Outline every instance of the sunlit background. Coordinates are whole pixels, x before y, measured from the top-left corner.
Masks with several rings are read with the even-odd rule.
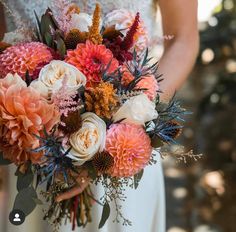
[[[183,132],[182,141],[188,149],[194,148],[195,153],[203,153],[203,159],[197,162],[189,162],[188,164],[176,165],[175,160],[170,158],[165,161],[166,190],[167,194],[167,232],[236,232],[236,222],[236,122],[235,118],[236,112],[236,17],[236,0],[199,0],[199,27],[201,40],[199,57],[191,76],[179,95],[186,107],[195,113],[187,120],[187,126]]]

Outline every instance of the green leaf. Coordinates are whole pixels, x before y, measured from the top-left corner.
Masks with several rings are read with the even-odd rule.
[[[50,32],[51,19],[49,15],[48,14],[44,14],[43,16],[42,14],[41,21],[40,30],[43,37],[47,32]]]
[[[43,203],[40,199],[36,198],[33,198],[34,202],[38,205],[43,205]]]
[[[163,146],[163,144],[159,137],[154,135],[151,139],[151,146],[154,148],[158,148]]]
[[[8,165],[12,163],[10,160],[4,159],[2,152],[0,152],[0,165]]]
[[[41,31],[41,23],[38,16],[36,12],[34,10],[35,19],[36,17],[37,27],[37,32],[36,30],[38,38],[40,42],[43,42]]]
[[[135,189],[137,189],[142,178],[144,171],[144,169],[142,169],[139,173],[134,176],[134,185]]]
[[[35,199],[37,199],[37,194],[34,188],[32,186],[27,188],[26,188],[19,192],[16,197],[15,200],[13,209],[15,209],[22,210],[26,216],[28,215],[35,209],[36,205]]]
[[[44,36],[46,44],[50,47],[52,47],[53,39],[52,35],[48,32],[46,32]]]
[[[28,187],[32,184],[34,176],[32,171],[31,168],[28,168],[27,172],[24,174],[20,172],[17,173],[18,178],[17,179],[17,189],[19,192],[24,189]]]
[[[56,41],[57,49],[57,50],[62,57],[64,57],[66,53],[66,47],[64,42],[59,36]]]
[[[93,164],[90,160],[89,162],[87,162],[84,164],[86,167],[87,168],[89,177],[93,180],[95,180],[96,179],[98,174],[97,173],[96,169],[95,169]]]
[[[106,202],[103,207],[103,210],[101,219],[99,225],[99,229],[103,227],[105,224],[110,215],[110,207],[108,203],[109,202]]]

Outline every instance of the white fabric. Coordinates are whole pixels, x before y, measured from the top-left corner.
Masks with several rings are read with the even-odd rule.
[[[132,226],[123,226],[122,223],[114,223],[113,221],[115,218],[115,208],[112,204],[111,210],[112,212],[107,222],[102,229],[98,230],[99,221],[102,214],[102,208],[100,205],[96,204],[93,206],[92,213],[93,222],[87,225],[85,229],[82,230],[84,232],[97,232],[95,231],[104,232],[165,232],[165,204],[164,181],[161,160],[159,153],[157,156],[157,164],[152,166],[148,166],[144,171],[144,175],[137,190],[129,188],[128,187],[125,193],[127,197],[126,201],[121,203],[123,215],[127,218],[132,222]],[[103,192],[103,186],[94,186],[93,189],[96,194],[96,198],[98,199],[102,196]],[[64,225],[60,230],[60,232],[67,232],[69,227]],[[78,229],[74,231],[81,231],[81,229]]]
[[[104,228],[98,231],[105,232],[165,232],[165,200],[163,174],[160,156],[158,156],[158,162],[155,166],[150,166],[145,169],[144,175],[139,187],[137,190],[127,189],[126,196],[127,194],[127,199],[123,204],[123,212],[125,216],[131,220],[133,224],[132,227],[125,227],[121,224],[113,223],[113,218],[112,214]],[[79,2],[81,8],[92,13],[92,11],[96,2],[101,2],[104,14],[114,9],[124,8],[140,12],[142,17],[146,24],[150,34],[157,33],[153,29],[154,18],[152,16],[152,0],[103,0],[96,1],[92,0],[86,1],[84,0]],[[6,1],[12,10],[17,16],[22,15],[23,19],[31,23],[35,21],[34,19],[33,10],[35,10],[39,15],[43,13],[51,1],[41,0],[8,0]],[[99,205],[95,205],[93,209],[93,223],[89,225],[84,229],[79,229],[76,231],[91,232],[97,232],[102,209]],[[31,220],[27,220],[25,223],[24,228],[28,228],[29,232],[32,227],[37,227],[34,219],[34,226]],[[61,227],[61,232],[69,232],[71,229],[71,225]],[[98,197],[101,193],[102,189],[101,186],[93,188]],[[18,227],[18,232],[22,232],[27,230]],[[38,219],[38,224],[42,220],[41,215]],[[112,207],[113,215],[116,210]]]

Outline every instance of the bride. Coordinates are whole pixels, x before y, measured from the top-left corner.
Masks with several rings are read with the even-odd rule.
[[[162,92],[161,97],[163,101],[167,101],[184,82],[189,74],[194,64],[198,49],[197,11],[197,0],[126,0],[101,0],[97,1],[93,0],[77,0],[78,3],[82,10],[88,11],[91,13],[94,8],[96,2],[100,2],[103,9],[103,13],[107,13],[115,9],[125,8],[136,12],[140,12],[143,19],[147,26],[150,36],[154,42],[158,31],[154,12],[157,4],[162,16],[163,33],[166,35],[174,35],[173,39],[165,41],[163,54],[160,60],[160,65],[159,72],[164,74],[164,80],[160,83]],[[164,182],[160,156],[159,155],[157,165],[147,167],[144,172],[144,176],[137,190],[127,189],[126,192],[127,200],[122,204],[124,215],[132,221],[132,227],[125,227],[121,224],[113,223],[114,215],[111,215],[105,226],[99,231],[106,232],[165,232],[165,205]],[[48,1],[42,0],[4,0],[16,17],[20,16],[25,20],[34,22],[33,9],[40,15],[50,5],[52,0]],[[93,232],[97,231],[102,209],[97,203],[93,208],[93,222],[86,227],[83,231]],[[62,201],[80,193],[85,188],[87,183],[82,183],[80,188],[76,188],[59,196],[57,201]],[[37,226],[33,223],[43,220],[39,216],[35,219],[28,219],[22,228],[22,231],[28,231],[32,230],[32,225],[35,232]],[[94,188],[98,197],[103,189],[99,186]],[[70,231],[70,227],[61,227],[61,231]],[[9,224],[9,231],[15,231]],[[11,38],[8,33],[4,40]],[[115,208],[111,214],[115,214]],[[20,232],[20,227],[16,230]]]

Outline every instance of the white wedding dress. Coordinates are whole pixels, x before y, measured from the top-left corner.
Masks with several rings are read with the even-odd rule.
[[[162,167],[160,155],[157,158],[158,161],[156,165],[149,166],[145,169],[143,177],[137,190],[129,189],[126,190],[127,201],[121,203],[124,216],[132,222],[132,226],[125,227],[121,224],[113,223],[113,219],[115,218],[115,208],[112,206],[110,217],[104,227],[100,230],[98,230],[98,226],[102,211],[102,207],[97,204],[94,205],[92,213],[93,222],[84,229],[76,229],[76,231],[93,232],[99,231],[104,232],[165,232],[165,204],[164,183]],[[115,9],[119,9],[123,8],[132,10],[135,12],[140,12],[149,32],[149,36],[153,38],[154,35],[158,29],[154,16],[152,6],[152,0],[103,0],[98,1],[90,0],[86,1],[77,0],[81,8],[90,13],[93,11],[96,2],[100,2],[104,13],[110,12]],[[50,7],[50,1],[42,0],[5,0],[10,8],[14,13],[16,17],[21,17],[29,22],[35,22],[33,10],[38,11],[38,15],[42,14],[49,5]],[[9,224],[6,229],[7,232],[26,232],[31,231],[38,232],[50,230],[41,225],[42,217],[36,211],[33,215],[29,216],[23,225],[15,228]],[[102,193],[102,186],[92,186],[98,200]],[[63,226],[60,231],[63,232],[67,232],[71,231],[71,225]],[[12,192],[15,186],[11,186],[10,192]]]

